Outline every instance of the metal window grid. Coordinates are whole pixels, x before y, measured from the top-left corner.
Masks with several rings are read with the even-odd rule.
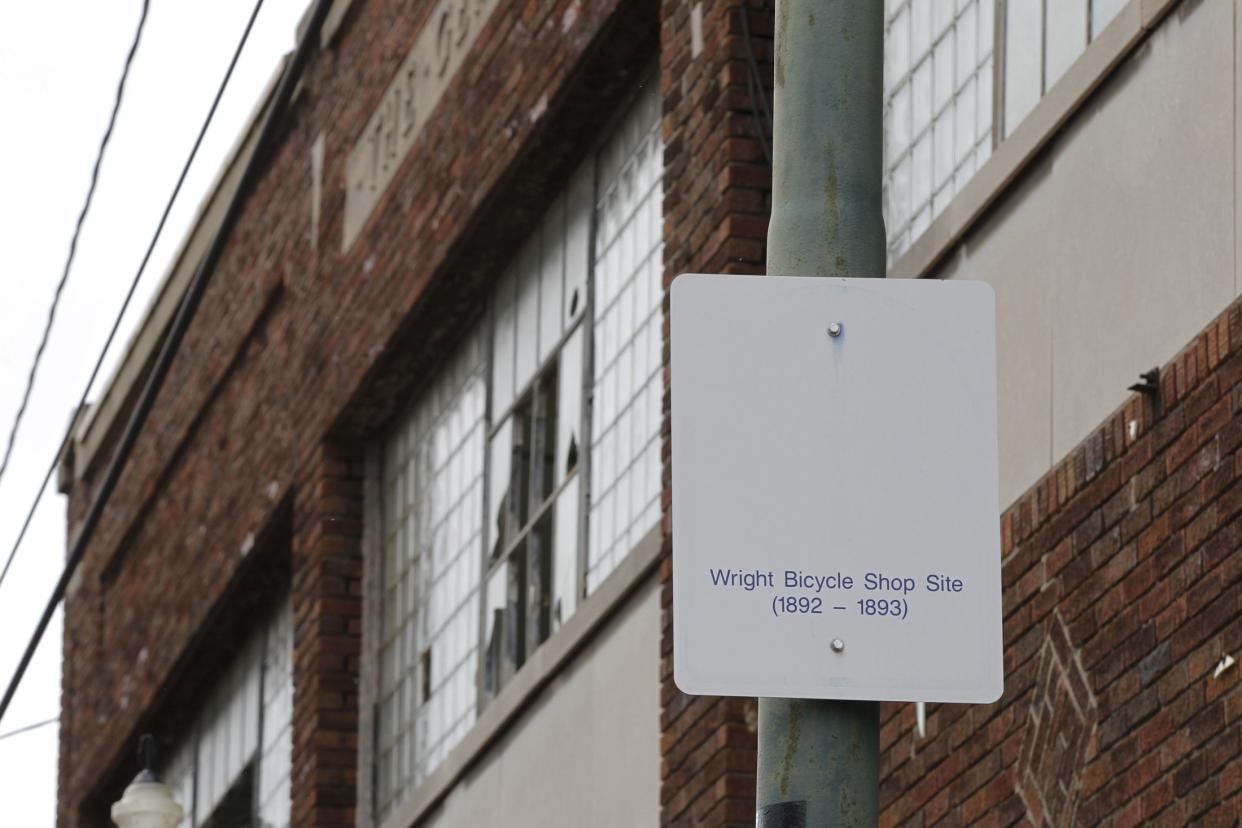
[[[998,140],[1013,132],[1025,116],[1059,79],[1061,75],[1101,33],[1126,4],[1126,0],[996,0],[998,21],[996,50],[999,58],[998,87]],[[1009,31],[1010,7],[1017,1],[1029,12],[1034,5],[1039,21],[1037,67],[1032,67],[1038,74],[1035,99],[1026,106],[1011,113],[1005,105],[1006,92],[1012,83],[1006,45],[1010,36],[1030,38],[1030,34]],[[1074,26],[1074,43],[1067,46],[1064,36],[1069,30],[1064,28],[1054,32],[1049,27],[1051,10],[1064,25]],[[1081,16],[1081,28],[1074,25],[1072,18],[1065,15],[1068,9]],[[1050,67],[1050,52],[1053,48],[1061,52]]]
[[[587,470],[612,508],[622,487],[636,488],[637,468],[645,472],[637,511],[621,510],[632,541],[659,519],[659,459],[662,269],[660,102],[657,84],[648,83],[612,133],[554,202],[497,287],[487,315],[460,354],[415,403],[378,452],[380,542],[380,632],[374,650],[373,804],[379,820],[440,763],[469,729],[489,697],[485,687],[491,608],[511,602],[506,567],[546,522],[552,522],[553,597],[566,604],[529,648],[571,615],[577,603],[624,553],[624,533],[612,539],[604,561],[590,555],[587,529],[600,512],[588,512]],[[539,387],[555,387],[556,449],[550,488],[530,502],[520,523],[497,535],[497,516],[507,492],[514,422],[530,412]],[[578,461],[567,469],[565,439],[573,438]],[[609,444],[611,465],[601,475],[600,444]],[[434,440],[437,462],[418,462]],[[608,417],[600,416],[603,393],[609,394]],[[628,383],[619,397],[616,378],[625,373]],[[623,430],[632,442],[616,451]],[[422,541],[429,533],[444,543]],[[465,468],[452,471],[460,456]]]
[[[995,0],[889,0],[886,26],[884,203],[890,263],[902,254],[921,234],[990,155],[993,145],[993,57]]]
[[[617,134],[601,152],[594,268],[595,311],[591,465],[591,514],[586,571],[586,592],[590,595],[646,531],[659,522],[659,445],[662,351],[663,246],[661,201],[663,157],[659,126],[659,95],[651,92],[639,100]]]
[[[279,602],[274,612],[242,647],[239,654],[212,688],[190,727],[160,772],[186,813],[178,828],[192,828],[207,823],[248,773],[255,792],[254,814],[272,828],[286,828],[292,815],[289,782],[292,745],[292,609],[287,593]]]
[[[1083,16],[1081,32],[1073,27],[1074,37],[1083,36],[1081,47],[1063,42],[1067,27],[1054,34],[1048,31],[1049,8],[1063,16],[1069,1],[1053,0],[886,0],[884,199],[889,265],[903,254],[966,185],[1003,138],[1010,133],[1061,74],[1123,8],[1126,0],[1077,0]],[[1040,32],[1013,36],[1038,38],[1037,94],[1027,106],[1006,116],[1006,44],[1010,2],[1038,5]],[[1055,64],[1049,72],[1049,49],[1058,50]]]
[[[477,615],[474,610],[481,550],[485,419],[485,356],[481,335],[469,338],[405,422],[390,439],[383,458],[384,501],[383,574],[384,591],[378,681],[376,744],[376,807],[383,814],[409,785],[418,783],[462,737],[473,721]]]

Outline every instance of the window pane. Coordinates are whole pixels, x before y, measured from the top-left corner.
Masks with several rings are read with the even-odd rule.
[[[555,583],[552,607],[552,630],[557,629],[571,617],[576,608],[579,590],[578,581],[578,564],[580,516],[580,477],[575,476],[558,495],[553,513],[554,525],[553,547],[555,558],[553,573]]]
[[[886,61],[885,68],[885,89],[891,90],[901,83],[910,65],[910,30],[910,16],[908,7],[903,9],[889,25],[884,44]]]
[[[590,266],[590,234],[592,214],[593,166],[589,161],[582,165],[571,180],[567,201],[567,215],[564,314],[563,329],[568,329],[574,320],[578,318],[586,307],[586,292],[587,278]]]
[[[954,188],[955,192],[960,193],[969,181],[975,171],[973,150],[961,163],[955,174]]]
[[[928,132],[914,145],[911,175],[911,192],[913,209],[917,212],[930,196],[932,189],[932,134]]]
[[[906,156],[893,171],[891,175],[886,182],[885,201],[887,210],[886,223],[890,230],[890,237],[893,232],[900,232],[908,222],[910,217],[910,157]]]
[[[973,75],[979,60],[979,55],[977,49],[977,36],[976,32],[977,18],[975,5],[971,3],[957,20],[955,40],[956,46],[956,84],[958,88],[964,85]]]
[[[643,228],[655,225],[654,219],[639,222],[630,217],[656,215],[660,209],[662,161],[658,114],[656,91],[652,89],[631,110],[617,136],[602,153],[611,165],[601,165],[601,197],[598,202],[597,264],[612,265],[605,290],[596,294],[596,336],[592,447],[592,538],[596,538],[589,551],[588,584],[593,588],[628,550],[627,533],[634,516],[628,488],[628,471],[638,453],[658,430],[659,423],[647,423],[648,433],[635,436],[629,412],[659,374],[658,364],[651,365],[652,347],[646,336],[649,323],[658,329],[662,295],[659,278],[663,246],[659,235]],[[611,259],[613,249],[621,252]],[[625,497],[619,493],[624,482]]]
[[[519,261],[517,308],[517,329],[515,385],[519,395],[533,377],[537,366],[537,353],[539,310],[539,275],[538,238],[534,237],[523,249]]]
[[[981,68],[977,76],[978,87],[976,96],[977,114],[976,138],[981,140],[986,137],[990,147],[992,126],[993,88],[993,62],[989,59]]]
[[[1045,92],[1053,86],[1085,48],[1087,40],[1087,0],[1046,0],[1046,39]]]
[[[565,203],[563,198],[558,198],[543,219],[541,234],[539,350],[539,360],[541,364],[551,355],[561,336],[564,311],[562,306],[565,260],[566,231],[565,224]]]
[[[978,12],[977,35],[977,53],[981,59],[985,56],[992,54],[996,35],[994,30],[995,24],[995,6],[998,0],[976,0],[975,5]]]
[[[939,113],[950,100],[955,89],[954,78],[954,36],[951,29],[936,45],[934,53],[934,112]]]
[[[490,697],[494,696],[501,686],[501,676],[504,659],[504,619],[507,600],[507,571],[504,565],[496,568],[488,580],[485,601],[485,633],[483,641],[484,653],[484,672],[482,684],[485,693]]]
[[[925,203],[923,207],[916,213],[911,225],[911,236],[912,240],[916,240],[927,228],[930,224],[931,218],[931,207],[930,203]]]
[[[494,411],[499,414],[508,409],[514,398],[514,379],[516,332],[516,273],[511,267],[502,277],[494,297],[495,321],[493,344],[493,380],[492,387]]]
[[[911,49],[911,59],[913,63],[917,63],[927,52],[931,48],[932,37],[931,0],[912,0],[911,7],[911,31],[910,35]]]
[[[1041,97],[1042,14],[1041,0],[1008,0],[1005,24],[1004,135],[1010,135]]]
[[[956,142],[956,163],[960,164],[972,151],[976,140],[975,131],[975,95],[976,91],[975,82],[972,77],[959,93],[956,102],[956,124],[955,128]]]
[[[287,593],[253,631],[222,671],[212,678],[205,690],[205,700],[188,714],[186,729],[158,772],[187,811],[181,826],[249,821],[256,813],[273,826],[288,826],[290,813],[289,776],[292,741],[290,722],[292,706],[292,633],[291,606]]]
[[[975,161],[976,169],[981,168],[991,155],[992,147],[992,141],[988,138],[983,138],[976,147],[975,156]]]
[[[376,713],[382,720],[376,747],[377,804],[382,815],[413,785],[418,784],[451,749],[455,725],[473,718],[475,707],[473,688],[482,528],[482,494],[485,391],[482,331],[473,333],[397,427],[400,438],[382,459],[384,486],[401,488],[398,494],[385,493],[385,502],[409,503],[399,513],[386,512],[383,534],[387,565],[382,575],[388,598],[381,626],[380,676],[381,692]],[[503,303],[497,295],[497,328]],[[456,690],[464,685],[471,689],[465,696]]]
[[[512,429],[513,419],[508,416],[492,438],[489,450],[489,494],[488,503],[492,522],[490,530],[492,550],[491,556],[494,560],[508,545],[517,527],[511,527],[509,493],[511,474]]]
[[[1091,40],[1095,40],[1126,4],[1127,0],[1092,0]]]
[[[912,97],[912,129],[911,134],[916,140],[931,122],[932,115],[933,91],[932,63],[931,59],[925,59],[916,69],[913,76]]]
[[[910,84],[904,84],[893,97],[891,101],[885,126],[886,132],[887,163],[890,165],[908,149],[911,137],[911,88]]]
[[[933,218],[939,215],[947,206],[951,199],[953,194],[952,182],[950,179],[941,189],[937,191],[933,199],[933,203],[932,214]]]
[[[937,189],[952,175],[955,165],[954,122],[954,108],[950,108],[937,118],[934,133],[934,184]]]
[[[293,639],[291,601],[286,597],[266,635],[263,671],[263,725],[258,773],[258,813],[265,825],[288,826],[290,821],[290,790],[292,735],[292,706],[293,698],[292,675]]]
[[[581,440],[583,369],[583,347],[585,336],[581,326],[570,336],[561,352],[558,367],[559,374],[557,388],[559,395],[557,417],[557,432],[555,454],[555,480],[558,485],[570,471],[577,467]]]
[[[553,369],[541,375],[536,383],[531,404],[529,473],[531,498],[529,506],[528,517],[532,519],[553,491],[555,477],[554,462],[556,454],[557,421],[558,417],[557,406],[558,397],[556,384],[557,372]]]
[[[525,634],[524,654],[528,658],[550,634],[552,583],[552,512],[547,512],[538,521],[526,539],[525,548],[526,553],[525,594],[523,602]]]
[[[195,760],[196,762],[195,745],[192,734],[178,745],[171,758],[158,774],[170,788],[174,799],[184,807],[187,817],[178,824],[178,828],[185,828],[191,824],[193,814],[191,813],[194,791]]]

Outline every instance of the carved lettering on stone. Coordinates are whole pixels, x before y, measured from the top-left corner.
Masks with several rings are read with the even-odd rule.
[[[484,24],[501,0],[439,0],[349,155],[346,164],[346,195],[343,228],[343,249],[349,248],[388,188],[396,171],[412,148],[427,120],[462,64]]]

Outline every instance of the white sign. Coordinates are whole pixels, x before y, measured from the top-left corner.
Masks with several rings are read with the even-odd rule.
[[[800,698],[993,702],[1003,690],[994,292],[982,282],[681,275],[671,288],[674,632],[676,684],[686,693]]]

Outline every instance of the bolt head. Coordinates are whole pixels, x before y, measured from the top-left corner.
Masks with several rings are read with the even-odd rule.
[[[839,322],[831,322],[828,327],[829,336],[836,337],[840,336],[843,331],[843,325]]]
[[[845,648],[845,644],[843,640],[838,638],[832,640],[831,647],[833,651],[839,653],[843,652]]]

